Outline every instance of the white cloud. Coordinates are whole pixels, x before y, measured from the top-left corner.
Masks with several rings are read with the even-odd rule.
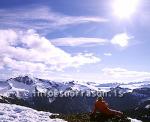
[[[129,40],[133,38],[133,37],[130,36],[125,33],[121,33],[116,35],[112,38],[111,42],[112,44],[122,46],[120,47],[124,47],[128,46],[129,42]]]
[[[109,53],[104,53],[105,56],[112,56],[112,53],[111,53],[107,52]]]
[[[40,71],[42,72],[43,71],[46,69],[46,65],[45,65],[41,63],[36,63],[25,61],[20,61],[14,60],[10,58],[6,57],[4,57],[3,60],[4,65],[5,65],[10,68],[14,70],[20,71],[24,72],[25,71],[29,73],[29,72]]]
[[[129,70],[122,68],[119,67],[115,68],[105,68],[102,70],[104,74],[104,77],[106,77],[111,80],[118,81],[129,81],[127,82],[131,81],[146,80],[144,79],[150,78],[150,72],[139,71]]]
[[[24,31],[4,30],[0,30],[0,45],[1,43],[0,52],[1,61],[0,66],[1,68],[4,67],[8,69],[13,71],[13,70],[30,73],[28,72],[34,72],[41,71],[39,72],[52,71],[59,71],[65,69],[63,68],[72,67],[78,67],[82,65],[87,64],[96,63],[100,61],[100,58],[97,57],[92,54],[81,54],[81,53],[74,56],[53,45],[49,40],[42,36],[41,36],[33,30]]]
[[[2,16],[0,19],[0,25],[3,25],[3,27],[15,28],[28,29],[32,28],[37,30],[41,30],[43,31],[47,30],[49,31],[55,29],[59,29],[62,27],[68,27],[71,25],[80,24],[90,22],[94,22],[99,23],[103,22],[107,22],[108,20],[104,18],[99,17],[83,16],[72,16],[66,15],[52,11],[48,7],[44,6],[36,7],[31,6],[31,7],[19,9],[0,9],[0,16]]]
[[[59,38],[51,40],[51,43],[55,45],[56,46],[83,46],[84,45],[89,46],[93,45],[91,46],[98,45],[102,45],[108,41],[106,39],[96,38],[88,38],[80,37],[76,38],[70,37],[71,38],[67,37],[69,38]]]

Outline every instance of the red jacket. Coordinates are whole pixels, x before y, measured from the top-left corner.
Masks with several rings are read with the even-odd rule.
[[[104,101],[96,101],[94,107],[93,113],[97,113],[95,112],[98,111],[102,113],[107,113],[105,114],[109,113],[109,111],[108,104]]]

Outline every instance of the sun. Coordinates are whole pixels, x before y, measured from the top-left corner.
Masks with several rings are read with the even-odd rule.
[[[140,0],[114,0],[113,5],[113,10],[115,15],[121,19],[125,19],[129,18],[136,12],[139,1]]]

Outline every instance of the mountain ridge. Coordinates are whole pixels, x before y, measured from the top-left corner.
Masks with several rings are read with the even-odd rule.
[[[3,97],[5,102],[21,105],[33,108],[37,110],[49,111],[53,113],[57,113],[68,114],[88,112],[92,111],[93,105],[95,101],[98,96],[98,94],[95,95],[94,93],[107,93],[108,96],[104,96],[104,99],[107,101],[111,108],[112,108],[123,111],[132,111],[136,113],[136,110],[142,102],[144,100],[148,101],[150,97],[150,91],[149,82],[139,82],[138,86],[136,81],[136,83],[125,84],[121,84],[115,83],[112,85],[112,83],[106,84],[100,84],[91,82],[85,83],[81,83],[77,81],[72,81],[62,82],[46,80],[38,78],[35,78],[27,76],[19,77],[8,79],[6,84],[2,83],[0,83],[0,92]],[[53,93],[57,92],[59,93],[55,95],[57,96],[51,96],[47,94],[52,92]],[[76,93],[75,96],[70,96],[73,94],[66,94],[69,93],[73,93],[71,92]],[[147,107],[150,103],[149,102],[145,102]],[[140,118],[137,113],[136,115],[135,113],[135,119],[136,117]],[[132,117],[132,113],[128,116]],[[1,89],[3,88],[4,85],[6,89]],[[146,110],[142,108],[142,110],[146,111],[148,110]],[[7,85],[10,87],[6,87]]]

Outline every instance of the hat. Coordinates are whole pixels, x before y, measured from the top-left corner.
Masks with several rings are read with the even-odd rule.
[[[98,97],[97,99],[98,101],[102,101],[103,99],[103,97]]]

